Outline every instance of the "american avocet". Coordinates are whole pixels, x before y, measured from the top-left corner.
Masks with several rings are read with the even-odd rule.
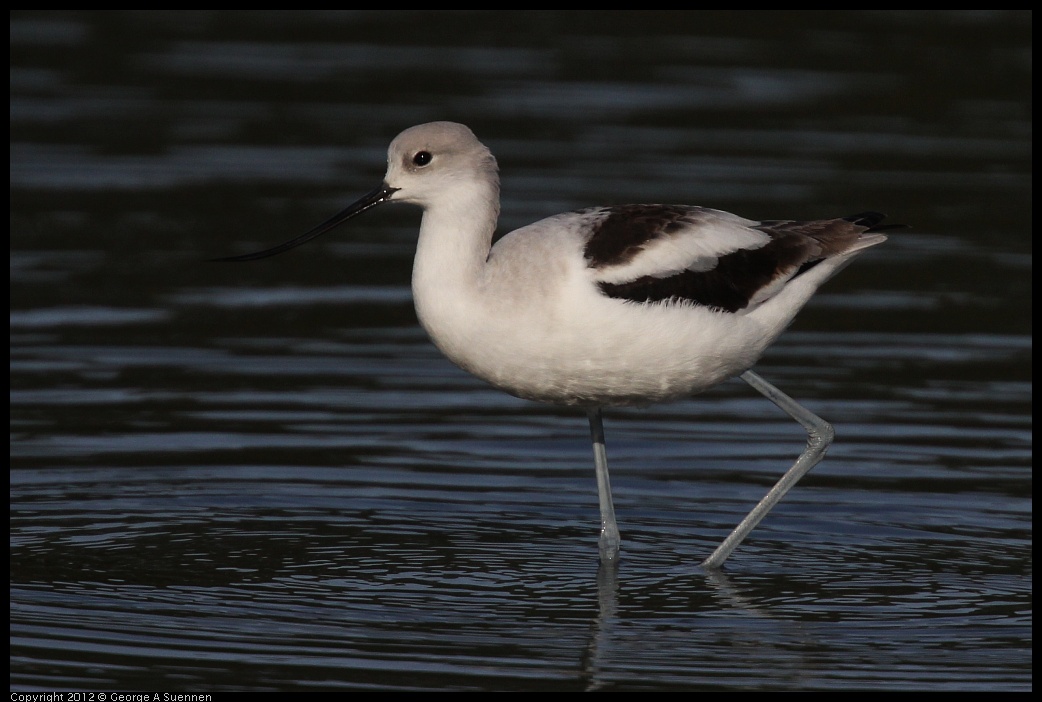
[[[549,217],[507,234],[491,245],[500,210],[498,166],[494,156],[465,125],[438,121],[406,129],[390,143],[384,183],[325,222],[293,240],[265,251],[217,260],[248,261],[283,253],[384,202],[404,202],[424,208],[411,279],[417,317],[436,346],[454,363],[496,387],[521,398],[585,408],[590,423],[602,525],[598,546],[602,563],[617,559],[620,540],[610,489],[601,413],[601,407],[669,401],[701,392],[737,375],[799,422],[809,434],[808,446],[790,469],[702,565],[717,569],[782,496],[822,458],[833,437],[832,427],[750,370],[818,288],[863,251],[886,240],[879,213],[867,212],[843,218],[809,221],[756,221],[705,207],[660,204],[595,207]]]

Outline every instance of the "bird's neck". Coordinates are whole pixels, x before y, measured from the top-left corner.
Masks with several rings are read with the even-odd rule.
[[[425,208],[416,249],[412,280],[414,302],[420,322],[437,343],[439,333],[448,328],[460,328],[466,320],[475,318],[475,307],[481,300],[480,290],[499,213],[498,182],[489,182],[480,187],[461,187],[457,197],[445,198]]]

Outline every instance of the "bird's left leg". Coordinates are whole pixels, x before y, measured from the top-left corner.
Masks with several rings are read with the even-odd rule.
[[[587,410],[593,446],[602,526],[599,542],[600,559],[603,564],[613,562],[618,556],[620,544],[620,536],[616,520],[609,479],[604,435],[601,411],[597,406]]]

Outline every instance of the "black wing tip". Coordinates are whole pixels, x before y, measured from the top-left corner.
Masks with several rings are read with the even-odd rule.
[[[888,230],[908,228],[909,225],[901,224],[889,224],[883,225],[879,224],[886,218],[885,214],[873,211],[867,211],[841,218],[858,226],[866,227],[866,232],[878,232]]]

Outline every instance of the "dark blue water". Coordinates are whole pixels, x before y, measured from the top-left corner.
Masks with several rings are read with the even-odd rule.
[[[156,691],[395,689],[409,690],[804,689],[1030,690],[1031,686],[1031,13],[1018,12],[664,13],[202,12],[13,12],[11,21],[11,686],[13,690]],[[708,205],[753,218],[820,218],[874,209],[908,225],[829,282],[757,368],[761,374],[834,424],[839,437],[827,456],[714,575],[697,566],[794,460],[806,438],[799,426],[738,380],[677,404],[607,412],[605,423],[623,551],[618,569],[598,570],[596,489],[585,417],[575,411],[521,402],[484,385],[443,360],[416,324],[408,284],[419,213],[388,207],[277,260],[229,266],[205,259],[264,248],[301,233],[380,182],[387,142],[404,127],[437,118],[467,122],[497,155],[503,175],[503,231],[555,212],[596,204],[653,201]]]

